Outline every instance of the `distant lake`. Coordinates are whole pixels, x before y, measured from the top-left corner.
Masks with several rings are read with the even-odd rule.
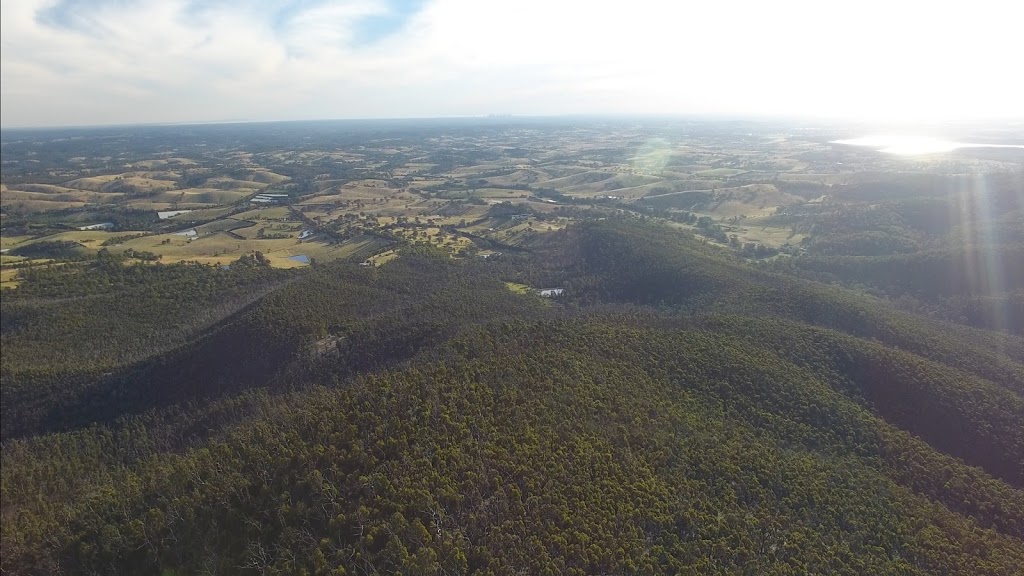
[[[1011,148],[1024,149],[1024,144],[985,144],[961,142],[925,137],[881,135],[832,141],[829,143],[872,147],[879,151],[899,155],[913,155],[942,153],[964,148]]]

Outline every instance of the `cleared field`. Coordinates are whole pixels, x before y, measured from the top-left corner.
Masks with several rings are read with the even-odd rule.
[[[87,202],[71,202],[55,201],[39,199],[28,199],[16,198],[8,199],[6,193],[0,199],[0,206],[9,207],[32,212],[43,212],[85,207]]]
[[[286,220],[292,217],[291,211],[287,207],[279,206],[280,207],[263,208],[248,210],[234,215],[234,219],[245,220]]]
[[[136,234],[140,235],[145,233],[140,231],[124,231],[114,232],[98,230],[88,230],[84,231],[68,231],[23,241],[20,245],[24,246],[46,241],[69,241],[76,242],[88,249],[93,251],[97,251],[102,247],[102,243],[111,238],[132,234]]]
[[[199,236],[221,232],[226,232],[238,229],[253,227],[255,223],[250,221],[228,218],[226,219],[218,220],[199,226],[195,228]]]
[[[161,255],[161,262],[168,263],[187,261],[224,265],[232,263],[243,255],[258,251],[263,253],[274,267],[293,268],[308,265],[290,258],[305,255],[314,260],[325,261],[349,257],[367,257],[386,246],[386,241],[371,236],[361,236],[340,244],[313,241],[301,242],[296,238],[302,223],[292,223],[295,231],[289,238],[255,239],[255,231],[259,226],[237,227],[251,224],[250,222],[227,219],[210,223],[196,228],[200,236],[191,238],[176,234],[152,235],[131,239],[121,244],[110,247],[111,251],[122,252],[129,249],[156,253]],[[236,238],[227,233],[230,228],[246,234],[243,239]],[[268,233],[281,233],[279,229],[267,229]]]
[[[307,266],[310,264],[296,260],[294,260],[286,253],[264,253],[264,256],[272,267],[286,269],[299,268]]]
[[[0,253],[0,265],[8,264],[12,264],[26,261],[28,258],[21,256],[14,256],[4,253]]]
[[[526,169],[521,169],[506,175],[490,177],[486,178],[488,183],[498,187],[509,186],[517,184],[535,184],[544,182],[550,178],[547,174],[538,170]]]
[[[507,161],[497,161],[491,163],[481,164],[465,167],[459,167],[446,174],[448,174],[455,177],[470,176],[484,172],[506,168],[510,167]]]
[[[725,188],[716,191],[713,198],[700,211],[719,218],[730,218],[736,216],[758,217],[773,214],[777,207],[802,203],[804,200],[800,197],[779,191],[775,186],[768,184],[753,184],[735,188]]]
[[[751,242],[760,243],[770,247],[779,247],[784,244],[797,245],[807,236],[804,234],[795,234],[790,227],[760,226],[757,219],[740,220],[737,235],[741,242]]]
[[[263,188],[267,184],[248,180],[241,180],[225,177],[216,177],[205,180],[206,187],[214,187],[220,189],[230,189],[245,188],[252,191]]]
[[[0,289],[17,287],[18,283],[17,277],[20,269],[0,269]]]
[[[437,165],[426,163],[407,163],[404,167],[394,170],[394,174],[399,177],[406,176],[418,173],[428,173]]]
[[[32,240],[35,237],[26,235],[15,235],[11,236],[0,236],[0,249],[8,249],[24,242]]]
[[[230,207],[214,208],[194,210],[186,213],[178,214],[169,218],[168,221],[183,221],[204,220],[216,218],[229,214],[234,209]]]
[[[385,180],[369,178],[371,179],[362,179],[353,181],[345,186],[368,188],[388,188],[388,184]]]
[[[195,188],[193,189],[185,189],[180,191],[180,198],[176,201],[187,203],[196,203],[225,204],[232,203],[247,197],[252,194],[252,190],[244,188],[228,190],[204,188]]]
[[[224,233],[213,233],[190,240],[184,236],[173,234],[166,234],[146,236],[130,240],[111,248],[112,251],[121,252],[128,249],[151,252],[162,255],[161,262],[170,263],[184,261],[195,261],[226,264],[237,259],[244,254],[249,253],[254,249],[248,241],[235,239]],[[279,246],[284,248],[291,240],[281,240]]]
[[[186,158],[172,157],[174,158],[151,159],[138,161],[134,163],[134,167],[145,169],[152,169],[167,166],[189,166],[196,165],[196,161]]]
[[[443,184],[447,181],[444,179],[434,178],[430,178],[414,177],[411,182],[410,187],[415,188],[420,188],[439,185]]]
[[[79,191],[70,191],[58,193],[28,191],[13,189],[8,189],[0,193],[0,197],[4,204],[14,203],[18,201],[27,201],[64,202],[72,204],[89,203],[112,203],[118,201],[122,195],[118,193],[99,193]]]
[[[210,205],[204,204],[187,205],[169,202],[156,202],[149,199],[142,199],[138,200],[132,200],[124,205],[139,210],[166,211],[164,210],[197,209],[208,208]],[[155,213],[154,218],[156,217]]]
[[[695,172],[696,175],[704,177],[730,177],[746,173],[746,170],[727,168],[714,168],[712,169],[702,170]]]
[[[372,256],[366,260],[374,266],[381,266],[399,257],[399,250],[388,250]]]
[[[504,188],[484,188],[480,189],[472,190],[471,194],[483,198],[501,198],[505,199],[518,198],[525,198],[529,196],[529,192],[523,190],[519,190]]]
[[[85,177],[72,180],[63,184],[63,187],[81,190],[101,191],[103,186],[118,178],[118,175],[105,175],[101,176]]]
[[[268,170],[261,170],[253,173],[250,177],[253,182],[268,184],[278,184],[291,180],[288,176],[281,175]]]
[[[301,222],[278,221],[272,222],[261,221],[253,223],[247,227],[234,229],[231,231],[249,240],[256,240],[262,243],[265,239],[259,237],[259,231],[263,230],[265,235],[274,235],[287,234],[289,237],[297,239],[304,226]]]
[[[514,293],[521,294],[530,294],[531,289],[528,285],[519,283],[511,282],[505,282],[505,286]]]
[[[105,175],[80,178],[68,182],[63,185],[70,188],[90,190],[100,192],[147,193],[176,189],[177,185],[175,181],[123,175]]]
[[[462,228],[464,231],[479,235],[486,235],[494,230],[508,223],[503,219],[489,218],[472,226]]]
[[[323,262],[345,258],[359,259],[368,257],[387,246],[387,241],[378,238],[367,236],[358,236],[345,242],[338,244],[316,241],[299,243],[292,241],[292,245],[276,250],[264,253],[274,266],[287,267],[294,267],[306,265],[294,260],[289,260],[290,257],[304,255],[313,260]]]
[[[566,194],[579,197],[591,197],[603,194],[615,194],[615,192],[662,182],[663,178],[637,174],[626,174],[603,171],[589,171],[544,182],[544,187],[552,187]]]
[[[348,197],[339,193],[337,194],[327,194],[319,195],[303,200],[299,205],[342,205],[347,203],[352,200],[366,199],[365,200],[371,199],[369,197],[357,198]]]
[[[162,170],[155,171],[148,171],[127,173],[122,176],[128,176],[145,179],[171,181],[176,181],[181,177],[181,173],[176,171]]]
[[[347,184],[333,190],[330,195],[345,200],[369,200],[381,198],[391,198],[403,194],[401,190],[396,188],[389,188],[383,185],[379,186],[353,185]]]
[[[36,192],[48,194],[80,194],[82,191],[61,186],[46,184],[20,183],[14,186],[13,189],[29,192]],[[0,194],[7,192],[9,188],[7,185],[0,184]]]

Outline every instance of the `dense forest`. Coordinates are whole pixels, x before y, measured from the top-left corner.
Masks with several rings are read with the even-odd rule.
[[[455,259],[434,247],[411,247],[382,268],[337,261],[298,271],[274,270],[252,259],[227,267],[96,260],[33,272],[2,299],[2,569],[5,574],[383,574],[1019,574],[1024,557],[1024,349],[1019,316],[1006,317],[1007,331],[985,330],[914,312],[878,296],[815,280],[810,271],[840,276],[851,266],[824,254],[789,266],[759,266],[675,227],[627,216],[593,219],[530,239],[517,253]],[[565,288],[558,299],[510,289],[508,284]]]

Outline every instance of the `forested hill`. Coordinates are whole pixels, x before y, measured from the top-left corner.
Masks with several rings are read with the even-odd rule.
[[[2,566],[4,573],[190,574],[194,573],[417,574],[1018,574],[1024,558],[1024,342],[1020,337],[919,318],[863,294],[756,267],[667,225],[612,218],[537,236],[523,253],[455,261],[430,249],[411,249],[380,269],[332,262],[297,275],[260,268],[152,267],[148,273],[98,266],[80,272],[79,291],[60,299],[49,289],[69,280],[62,272],[26,279],[21,296],[3,299]],[[121,274],[138,274],[127,306],[102,305],[89,286],[106,286]],[[190,322],[171,329],[158,302],[186,284],[197,297],[182,303]],[[565,288],[562,298],[546,299],[508,287]],[[89,345],[84,326],[107,325],[110,335]],[[129,338],[133,324],[146,327],[152,347]]]

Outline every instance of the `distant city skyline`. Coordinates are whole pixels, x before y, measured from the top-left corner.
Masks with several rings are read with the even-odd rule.
[[[89,125],[334,119],[459,117],[501,114],[528,116],[587,114],[641,114],[759,116],[791,116],[871,122],[973,121],[1024,116],[1024,84],[1015,61],[1020,52],[1016,28],[1024,13],[1014,2],[990,1],[929,3],[868,1],[841,5],[801,0],[666,3],[650,0],[606,2],[476,2],[464,0],[229,1],[22,0],[0,4],[0,123],[4,128]]]

